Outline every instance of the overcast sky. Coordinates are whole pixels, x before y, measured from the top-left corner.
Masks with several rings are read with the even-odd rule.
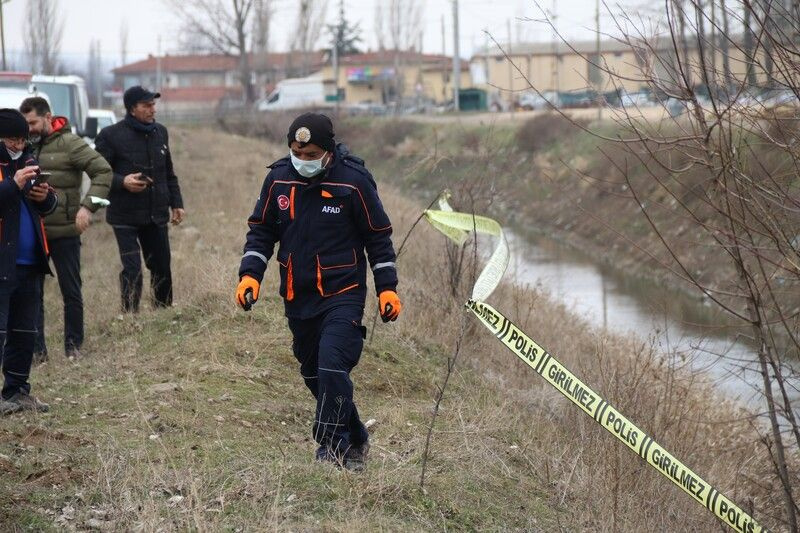
[[[123,19],[127,19],[129,29],[128,62],[157,53],[160,36],[162,52],[176,52],[180,23],[162,0],[59,0],[60,10],[66,21],[62,43],[62,58],[68,63],[84,64],[91,38],[100,39],[102,53],[107,64],[114,67],[121,62],[119,30]],[[511,20],[512,39],[550,41],[551,31],[539,23],[521,21],[525,18],[540,18],[541,14],[534,1],[516,0],[460,0],[461,57],[469,57],[474,49],[484,46],[486,39],[482,31],[485,27],[498,41],[508,41],[508,20]],[[452,1],[448,0],[423,0],[424,50],[431,53],[442,53],[442,16],[445,21],[446,53],[451,54],[453,49]],[[558,27],[570,39],[593,39],[595,1],[590,0],[557,0]],[[26,0],[8,0],[4,7],[6,45],[11,58],[23,49],[23,33]],[[388,5],[388,0],[345,0],[346,17],[361,24],[363,38],[367,47],[375,48],[374,23],[376,4]],[[288,46],[290,29],[294,26],[298,2],[294,0],[274,0],[276,11],[272,32],[271,45],[273,50],[284,51]],[[334,21],[338,0],[328,0],[328,20]],[[611,20],[605,12],[601,17],[601,28],[610,29]],[[326,34],[319,37],[319,47],[326,47],[330,37]],[[641,5],[643,0],[622,0],[623,5]],[[554,0],[542,0],[548,10],[552,9]]]

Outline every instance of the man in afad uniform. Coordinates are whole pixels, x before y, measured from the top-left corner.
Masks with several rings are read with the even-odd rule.
[[[248,221],[249,229],[239,272],[240,280],[236,295],[237,301],[246,311],[259,296],[260,284],[275,244],[279,243],[277,256],[280,272],[280,294],[284,299],[286,316],[293,335],[293,352],[300,364],[301,376],[317,401],[313,435],[319,446],[315,455],[318,461],[335,463],[351,470],[363,470],[369,446],[367,430],[359,417],[353,398],[353,386],[349,374],[359,361],[366,329],[361,324],[366,295],[366,251],[373,274],[382,321],[396,320],[401,311],[401,303],[396,293],[397,279],[391,224],[379,198],[375,182],[360,159],[349,154],[344,145],[335,143],[332,123],[326,115],[307,113],[296,118],[288,132],[289,155],[271,165],[252,214]]]

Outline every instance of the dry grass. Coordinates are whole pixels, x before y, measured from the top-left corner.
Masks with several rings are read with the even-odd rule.
[[[418,490],[420,455],[434,395],[465,299],[449,297],[442,236],[421,225],[400,261],[401,295],[408,306],[401,320],[389,327],[381,325],[353,375],[362,416],[376,419],[371,466],[366,474],[354,475],[313,464],[310,434],[313,404],[298,375],[279,301],[275,269],[270,270],[264,296],[250,315],[236,310],[232,298],[245,224],[268,161],[284,152],[284,148],[206,131],[175,130],[172,142],[190,215],[185,225],[172,232],[176,307],[118,319],[117,252],[109,227],[97,223],[84,240],[84,279],[88,329],[87,357],[73,365],[58,355],[60,320],[54,282],[49,284],[47,298],[52,361],[34,371],[34,390],[54,405],[51,413],[0,418],[0,522],[4,529],[80,529],[92,526],[112,530],[425,530],[434,529],[650,531],[684,529],[703,531],[718,527],[715,519],[570,405],[474,323],[463,365],[451,380],[434,435],[426,492]],[[682,460],[745,507],[751,499],[759,517],[771,516],[773,509],[766,459],[755,451],[753,431],[696,378],[668,364],[636,341],[597,334],[541,294],[504,287],[491,301]],[[399,240],[419,214],[419,207],[393,193],[378,176]],[[152,392],[151,385],[174,382],[176,390]],[[370,326],[375,304],[369,300],[365,323]]]
[[[265,164],[283,152],[281,147],[204,131],[173,131],[173,147],[189,212],[187,223],[171,233],[176,306],[167,310],[146,310],[137,317],[118,316],[117,251],[109,226],[96,223],[84,238],[83,257],[88,330],[87,357],[72,365],[60,354],[60,308],[54,281],[48,283],[47,300],[51,361],[33,371],[34,392],[52,404],[52,413],[0,418],[0,530],[105,528],[113,530],[254,530],[455,529],[549,528],[556,513],[546,487],[526,470],[509,466],[524,459],[512,445],[533,439],[534,430],[509,399],[506,409],[497,409],[496,390],[471,372],[460,373],[439,426],[427,494],[418,489],[419,462],[441,350],[422,335],[408,335],[409,327],[380,326],[373,345],[366,348],[354,376],[357,397],[364,417],[376,419],[369,473],[357,476],[314,464],[310,428],[314,404],[300,379],[291,352],[274,269],[268,275],[265,295],[250,315],[237,310],[232,298],[248,215],[263,178]],[[394,215],[399,226],[407,225],[412,209]],[[175,389],[155,393],[151,386],[171,382]],[[408,290],[415,275],[408,272],[405,284]]]

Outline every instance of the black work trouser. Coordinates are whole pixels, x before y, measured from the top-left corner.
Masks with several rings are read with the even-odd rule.
[[[81,242],[80,237],[76,236],[49,240],[50,256],[54,265],[63,302],[64,322],[64,344],[65,352],[82,347],[84,338],[84,312],[82,296],[82,285],[80,259]],[[42,287],[39,313],[38,318],[35,351],[46,353],[44,305],[43,300],[44,286],[43,282]]]
[[[360,325],[364,307],[350,304],[332,308],[321,315],[307,320],[289,319],[289,327],[293,334],[293,353],[301,365],[300,372],[305,383],[317,401],[316,414],[312,430],[313,438],[321,445],[327,446],[333,453],[342,454],[351,446],[360,446],[368,440],[368,433],[358,414],[353,398],[353,385],[349,375],[361,356],[364,328]]]
[[[142,254],[144,258],[144,262],[151,275],[151,286],[155,307],[169,307],[172,303],[171,259],[167,225],[148,224],[140,226],[131,226],[117,225],[113,227],[119,250],[122,266],[120,281],[122,308],[123,312],[138,312],[142,291]]]
[[[39,268],[25,265],[16,265],[16,279],[12,281],[0,281],[0,363],[4,378],[2,390],[2,398],[7,399],[22,391],[26,393],[30,392],[29,378],[32,364],[36,324],[39,310],[41,287],[41,274]]]

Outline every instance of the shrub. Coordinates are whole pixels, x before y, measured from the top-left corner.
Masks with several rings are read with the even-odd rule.
[[[566,138],[574,136],[579,130],[575,123],[586,124],[579,120],[570,120],[557,113],[546,113],[534,117],[525,121],[519,128],[517,132],[517,146],[520,151],[536,153],[549,146]]]

